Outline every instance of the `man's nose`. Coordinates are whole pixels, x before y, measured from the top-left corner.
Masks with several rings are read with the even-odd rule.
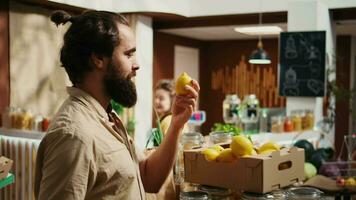
[[[131,68],[135,71],[139,70],[140,66],[138,65],[133,65],[133,68]]]

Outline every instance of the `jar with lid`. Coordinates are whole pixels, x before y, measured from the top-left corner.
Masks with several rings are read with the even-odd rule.
[[[226,96],[223,102],[223,118],[225,123],[233,124],[237,124],[239,119],[239,112],[241,100],[239,98],[237,94],[232,94],[230,95],[226,95]]]
[[[322,200],[324,199],[324,195],[323,192],[315,188],[309,187],[292,187],[287,190],[288,196],[290,200]]]
[[[232,200],[234,199],[232,191],[229,189],[218,187],[211,186],[205,185],[199,185],[198,188],[199,191],[201,191],[205,192],[209,194],[211,200]]]
[[[307,125],[306,130],[312,130],[314,127],[314,120],[315,122],[314,116],[314,112],[311,110],[306,110],[305,113],[306,123]]]
[[[214,131],[209,134],[209,139],[212,144],[223,143],[230,143],[232,139],[233,135],[234,134],[230,132],[218,131]]]
[[[302,131],[302,119],[300,111],[296,110],[292,111],[291,113],[293,125],[294,132],[295,131]]]
[[[204,139],[201,133],[197,132],[186,132],[181,136],[180,141],[177,159],[174,171],[175,179],[176,184],[180,184],[184,182],[184,150],[188,150],[192,149],[196,147],[201,147],[204,143]]]
[[[282,190],[276,190],[269,193],[261,194],[252,193],[244,192],[243,192],[241,196],[241,200],[287,200],[288,198],[288,193]]]
[[[282,133],[284,128],[284,117],[282,116],[275,116],[271,117],[271,132],[274,133]]]
[[[208,193],[200,191],[189,191],[187,192],[180,192],[179,199],[182,200],[210,200]]]
[[[288,117],[285,117],[284,122],[284,132],[292,132],[294,130],[293,127],[293,123],[290,117],[286,116]]]
[[[259,101],[256,96],[255,94],[253,94],[245,96],[242,104],[243,109],[241,111],[241,117],[242,125],[244,133],[249,134],[257,133],[259,124],[258,125],[259,115],[259,111],[258,113],[259,107]]]

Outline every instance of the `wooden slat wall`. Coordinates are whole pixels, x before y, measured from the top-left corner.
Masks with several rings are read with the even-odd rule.
[[[203,134],[208,134],[214,123],[219,122],[223,122],[222,115],[222,103],[226,94],[237,93],[241,100],[245,95],[252,94],[256,94],[262,107],[285,107],[285,98],[279,96],[278,91],[278,39],[263,39],[264,47],[269,54],[271,58],[272,63],[268,65],[252,65],[248,63],[248,58],[251,52],[256,49],[257,40],[243,40],[221,41],[216,41],[206,42],[202,54],[203,54],[200,72],[200,83],[201,87],[200,98],[200,109],[207,111],[207,121],[203,124],[201,129]]]
[[[285,98],[278,95],[277,82],[277,75],[273,73],[272,66],[251,65],[247,64],[244,56],[242,56],[240,63],[232,68],[226,67],[211,71],[211,90],[220,90],[224,95],[231,94],[237,94],[242,99],[245,95],[254,94],[261,100],[260,102],[262,107],[277,107],[284,106],[284,100]]]

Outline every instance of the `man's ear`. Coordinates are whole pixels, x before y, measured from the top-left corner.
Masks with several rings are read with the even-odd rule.
[[[100,70],[104,69],[107,64],[107,60],[105,56],[100,55],[93,53],[92,53],[90,57],[91,62],[95,68]]]

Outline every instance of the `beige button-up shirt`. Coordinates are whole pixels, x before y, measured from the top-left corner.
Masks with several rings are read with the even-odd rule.
[[[140,177],[139,162],[132,140],[128,137],[126,131],[121,122],[115,113],[110,113],[110,120],[107,112],[92,96],[79,89],[73,87],[68,89],[69,97],[64,103],[52,121],[47,134],[42,141],[38,151],[36,168],[35,189],[35,195],[38,200],[76,200],[80,199],[91,200],[141,199],[145,199],[145,194],[142,182]]]

